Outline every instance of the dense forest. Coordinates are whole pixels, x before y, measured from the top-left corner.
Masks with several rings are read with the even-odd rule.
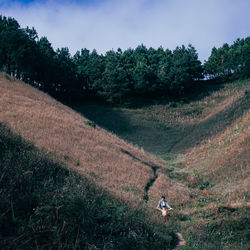
[[[250,77],[250,36],[243,39],[238,39],[231,45],[225,44],[219,48],[213,48],[210,56],[203,66],[198,57],[198,53],[192,45],[176,47],[173,51],[161,47],[157,49],[144,47],[143,43],[134,49],[128,49],[124,51],[120,49],[108,51],[105,55],[99,54],[94,50],[82,49],[72,56],[67,48],[62,48],[55,51],[46,36],[39,38],[35,28],[22,28],[14,18],[0,17],[0,70],[5,72],[38,88],[63,101],[82,101],[88,98],[99,98],[111,104],[122,104],[131,103],[138,98],[145,97],[153,99],[175,97],[183,95],[195,84],[202,79],[211,79],[219,81]]]

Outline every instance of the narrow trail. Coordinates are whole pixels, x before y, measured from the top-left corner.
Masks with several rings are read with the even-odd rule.
[[[162,167],[150,163],[143,160],[135,156],[129,152],[123,149],[121,149],[122,152],[128,155],[135,160],[138,161],[143,164],[151,168],[154,176],[151,178],[149,180],[146,185],[144,189],[144,194],[143,199],[146,203],[148,200],[148,194],[149,190],[154,183],[158,177],[157,170]]]
[[[148,200],[148,192],[151,187],[154,183],[158,177],[157,171],[158,167],[157,166],[153,166],[152,168],[154,175],[155,176],[151,178],[146,185],[144,189],[144,195],[143,199],[145,200],[146,203]]]
[[[146,185],[144,189],[144,193],[143,200],[146,202],[148,202],[148,194],[149,190],[154,183],[158,177],[157,170],[161,168],[161,167],[150,163],[142,160],[129,152],[123,149],[121,149],[122,152],[128,155],[135,160],[138,161],[143,164],[151,168],[153,172],[154,176],[151,178],[149,180]],[[180,247],[185,245],[186,243],[186,242],[182,236],[181,233],[177,232],[176,233],[176,234],[178,238],[178,243],[173,250],[178,250]]]

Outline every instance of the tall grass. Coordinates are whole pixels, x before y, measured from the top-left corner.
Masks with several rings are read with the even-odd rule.
[[[16,136],[4,126],[0,124],[0,232],[0,249],[7,249],[165,249],[171,247],[176,239],[173,233],[169,232],[165,228],[151,222],[143,211],[132,209],[126,204],[120,200],[115,199],[83,177],[53,160],[52,156],[48,157],[40,152],[31,144],[23,141],[20,136]]]
[[[0,79],[0,122],[4,122],[14,132],[21,135],[25,140],[33,142],[39,149],[56,155],[59,160],[69,167],[76,170],[82,175],[92,180],[98,185],[113,193],[118,197],[135,202],[139,201],[143,198],[145,186],[154,175],[152,169],[140,162],[135,160],[121,150],[127,151],[146,162],[150,162],[153,164],[159,164],[155,157],[144,152],[130,144],[122,140],[115,135],[106,131],[85,118],[68,107],[63,105],[44,93],[22,82],[16,81],[8,81],[4,78]],[[138,192],[134,192],[130,189],[126,189],[124,186],[135,187]]]
[[[189,221],[183,222],[181,226],[183,231],[186,231],[183,235],[187,243],[183,249],[183,250],[187,249],[223,249],[244,250],[249,249],[250,230],[249,225],[249,217],[250,219],[249,211],[249,207],[243,206],[239,208],[235,208],[222,206],[219,206],[217,212],[209,210],[205,210],[201,211],[191,218],[189,216]]]

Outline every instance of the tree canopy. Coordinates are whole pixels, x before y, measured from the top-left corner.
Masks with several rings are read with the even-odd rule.
[[[178,46],[172,51],[161,47],[157,49],[149,48],[142,44],[134,49],[130,48],[124,51],[120,49],[108,51],[105,55],[99,54],[95,50],[91,51],[85,48],[78,51],[72,57],[67,47],[54,50],[46,36],[39,38],[35,28],[22,28],[14,18],[0,16],[0,70],[1,70],[42,90],[63,101],[83,100],[87,97],[98,97],[109,103],[122,105],[139,97],[158,98],[165,98],[182,94],[195,84],[195,82],[205,77],[211,79],[224,79],[249,77],[250,67],[250,37],[243,39],[238,39],[231,45],[225,44],[220,48],[213,48],[210,56],[203,66],[199,60],[196,49],[192,45],[184,46]]]
[[[204,73],[207,77],[212,78],[219,78],[227,80],[231,78],[235,79],[240,78],[246,78],[250,76],[250,37],[243,39],[237,39],[231,46],[226,43],[221,47],[217,49],[218,48],[213,48],[210,56],[204,65]]]

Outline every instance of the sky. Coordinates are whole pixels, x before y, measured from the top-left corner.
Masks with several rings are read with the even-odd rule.
[[[0,0],[0,14],[4,16],[9,16],[15,18],[24,29],[27,26],[35,28],[38,33],[39,37],[46,36],[51,43],[54,49],[64,47],[68,47],[73,56],[77,50],[84,48],[91,50],[96,49],[98,53],[104,54],[109,50],[135,48],[139,45],[144,44],[147,48],[152,47],[156,49],[161,46],[165,49],[169,49],[174,50],[176,46],[192,44],[196,49],[199,55],[199,59],[203,62],[208,59],[213,47],[219,47],[226,43],[232,44],[238,38],[244,38],[250,35],[250,0],[53,0]]]

